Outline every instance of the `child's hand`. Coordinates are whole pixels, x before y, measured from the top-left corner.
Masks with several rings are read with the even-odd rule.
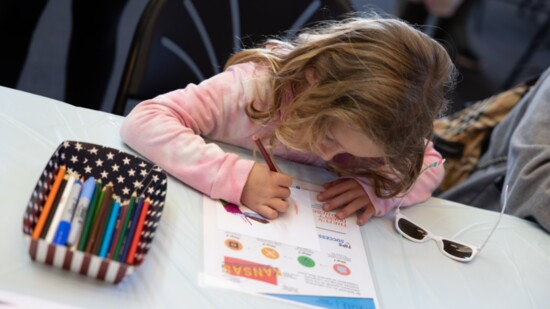
[[[241,197],[241,203],[258,213],[269,219],[274,219],[278,217],[279,213],[286,212],[289,207],[288,199],[291,192],[289,188],[292,184],[292,180],[289,176],[279,173],[270,171],[266,165],[260,164],[255,164],[252,169],[245,184]]]
[[[321,202],[325,202],[322,209],[326,211],[331,211],[338,208],[342,208],[335,214],[337,218],[342,219],[346,218],[360,210],[364,211],[358,216],[357,224],[362,225],[374,215],[375,210],[369,197],[360,184],[355,179],[341,179],[324,184],[325,191],[319,194],[316,198]]]

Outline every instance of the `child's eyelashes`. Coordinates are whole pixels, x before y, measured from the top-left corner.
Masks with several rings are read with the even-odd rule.
[[[336,141],[330,134],[326,134],[325,136],[325,140],[332,143],[336,143]]]

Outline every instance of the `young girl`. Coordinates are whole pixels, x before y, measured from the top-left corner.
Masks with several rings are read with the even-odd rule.
[[[443,178],[443,167],[432,169],[418,177],[423,167],[442,158],[431,143],[432,123],[446,103],[445,94],[453,82],[454,67],[444,48],[423,33],[396,19],[374,17],[370,18],[352,18],[305,31],[292,42],[269,40],[261,47],[238,52],[228,60],[225,71],[197,85],[190,84],[186,87],[143,102],[134,108],[125,120],[121,129],[122,138],[131,147],[163,168],[173,176],[210,197],[244,205],[270,219],[287,210],[292,179],[283,173],[270,171],[266,165],[243,159],[232,153],[226,153],[214,143],[205,143],[202,137],[253,149],[255,144],[251,137],[257,135],[270,145],[274,155],[307,164],[323,165],[337,172],[342,178],[324,185],[325,191],[317,195],[325,211],[336,210],[336,216],[342,219],[358,212],[358,224],[363,225],[371,216],[382,216],[395,207],[402,198],[399,194],[414,186],[403,202],[405,207],[428,199]]]

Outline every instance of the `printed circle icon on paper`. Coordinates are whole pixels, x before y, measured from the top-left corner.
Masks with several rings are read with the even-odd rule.
[[[274,249],[269,247],[263,247],[261,251],[264,256],[270,259],[272,259],[274,260],[279,258],[280,256],[277,250]]]
[[[345,276],[350,275],[351,271],[346,265],[340,264],[335,264],[334,263],[333,268],[335,271],[337,273]]]
[[[309,257],[307,256],[299,256],[298,258],[298,262],[302,265],[309,268],[313,268],[315,265],[315,261]]]
[[[233,239],[226,239],[225,242],[226,247],[227,247],[232,250],[239,251],[243,249],[243,247],[242,243],[237,240]]]

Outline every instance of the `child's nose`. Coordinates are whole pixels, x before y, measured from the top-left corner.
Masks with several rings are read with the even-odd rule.
[[[323,153],[321,156],[321,158],[325,161],[330,161],[334,156],[334,154],[329,154]]]
[[[340,151],[338,148],[334,147],[332,148],[325,148],[322,154],[321,153],[321,158],[325,161],[330,161],[334,156],[340,152]]]

